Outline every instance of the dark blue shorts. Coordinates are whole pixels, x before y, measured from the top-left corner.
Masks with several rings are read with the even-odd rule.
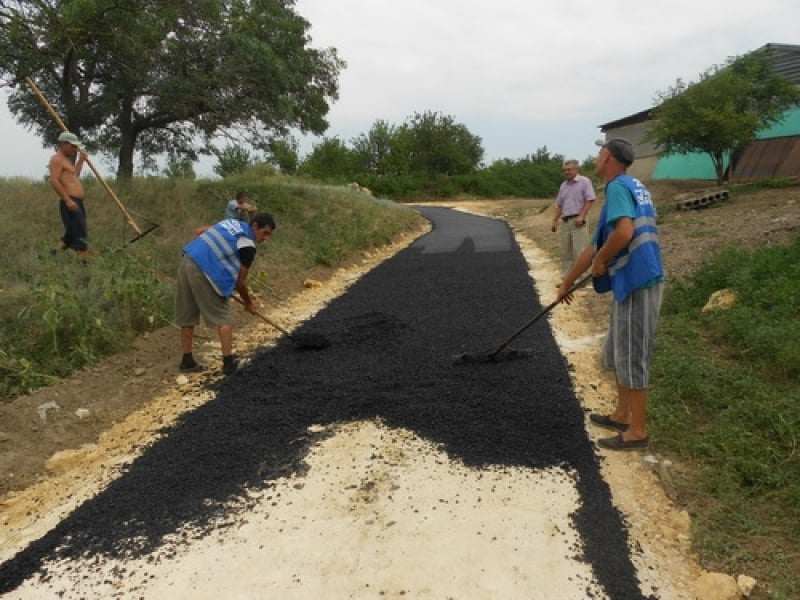
[[[72,200],[78,205],[78,211],[72,211],[68,210],[63,199],[59,199],[59,208],[61,217],[65,230],[62,241],[66,247],[75,250],[87,250],[88,246],[87,240],[88,238],[86,212],[84,204],[82,199],[71,196]]]

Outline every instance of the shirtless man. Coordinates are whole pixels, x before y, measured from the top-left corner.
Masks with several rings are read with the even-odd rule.
[[[65,228],[64,236],[58,241],[56,248],[61,251],[69,249],[74,250],[77,258],[85,263],[88,256],[86,211],[83,203],[84,189],[80,178],[80,174],[86,159],[86,154],[81,148],[79,139],[74,133],[64,132],[58,136],[58,149],[49,162],[50,183],[59,197],[59,207],[61,218]],[[78,156],[77,163],[74,159]]]

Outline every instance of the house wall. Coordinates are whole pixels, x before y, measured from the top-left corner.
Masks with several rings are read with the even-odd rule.
[[[800,106],[787,111],[782,119],[770,127],[758,133],[756,141],[749,145],[738,160],[733,176],[734,181],[751,180],[761,178],[800,177]],[[704,153],[692,153],[659,157],[654,145],[643,141],[646,132],[652,121],[645,121],[610,129],[606,133],[606,139],[625,137],[634,145],[637,160],[628,172],[641,180],[716,180],[716,173],[710,157]],[[727,170],[728,162],[727,156],[724,164]]]
[[[786,112],[781,120],[767,129],[763,130],[757,135],[757,139],[767,139],[779,137],[794,136],[800,135],[800,106]]]
[[[800,136],[788,136],[776,138],[757,140],[747,147],[737,162],[733,175],[734,181],[745,181],[762,178],[795,178],[800,177]]]
[[[608,140],[619,137],[627,139],[634,147],[637,159],[658,155],[655,146],[651,143],[644,141],[647,131],[647,129],[650,125],[651,121],[645,121],[613,128],[606,130],[604,139]]]
[[[605,133],[605,140],[622,137],[626,139],[633,145],[636,158],[633,164],[627,171],[630,175],[644,181],[648,181],[658,160],[658,156],[654,144],[644,141],[650,121],[641,122],[607,129]]]
[[[665,156],[658,159],[651,175],[652,180],[707,180],[716,181],[716,172],[712,161],[709,155],[705,153],[691,153],[687,154]],[[727,169],[727,160],[725,164]]]

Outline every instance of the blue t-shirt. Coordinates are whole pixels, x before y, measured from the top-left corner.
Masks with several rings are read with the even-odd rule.
[[[626,217],[633,219],[636,217],[636,209],[634,201],[629,190],[623,183],[617,180],[613,180],[608,185],[605,192],[606,196],[605,202],[607,207],[606,218],[606,223],[611,224],[621,218]],[[592,239],[592,244],[597,245],[602,223],[598,227],[595,232]]]

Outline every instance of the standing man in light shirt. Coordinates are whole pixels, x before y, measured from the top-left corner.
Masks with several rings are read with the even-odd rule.
[[[579,165],[577,160],[571,159],[564,162],[563,169],[565,178],[560,187],[555,203],[553,220],[551,229],[554,233],[561,229],[561,276],[566,275],[573,263],[589,243],[589,235],[586,226],[586,217],[596,197],[593,185],[589,178],[579,174]]]

